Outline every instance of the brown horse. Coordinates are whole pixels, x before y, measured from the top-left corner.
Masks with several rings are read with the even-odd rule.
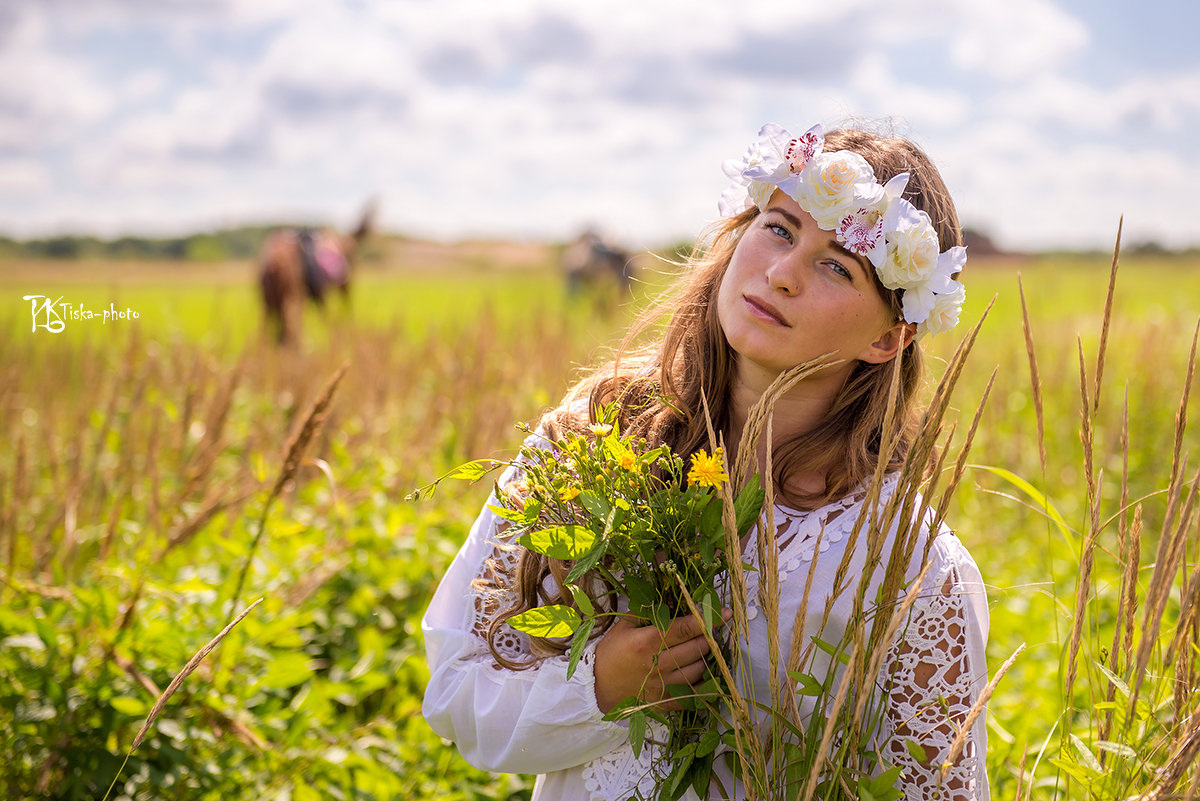
[[[355,257],[365,239],[372,230],[376,204],[373,200],[367,206],[356,229],[351,234],[343,234],[331,229],[287,229],[274,232],[267,237],[261,249],[259,278],[266,323],[281,344],[298,344],[306,296],[323,310],[325,293],[336,288],[348,305],[351,273]]]

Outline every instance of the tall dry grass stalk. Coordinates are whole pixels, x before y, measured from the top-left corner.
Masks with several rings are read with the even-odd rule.
[[[295,476],[301,464],[306,451],[325,423],[334,394],[348,368],[348,364],[343,364],[330,377],[289,439],[284,451],[282,466],[265,500],[256,525],[256,531],[238,574],[231,598],[231,609],[237,607],[249,570],[255,558],[266,528],[266,522],[273,504],[284,488]]]
[[[1045,440],[1045,426],[1043,390],[1033,338],[1028,308],[1021,278],[1018,274],[1018,286],[1022,315],[1022,325],[1031,381],[1031,390],[1035,414],[1038,452],[1042,475],[1044,480],[1047,467],[1047,460]]]
[[[158,698],[148,714],[146,720],[135,736],[129,751],[113,779],[104,797],[104,801],[108,799],[130,757],[141,744],[156,719],[166,704],[184,682],[201,663],[233,629],[239,623],[256,607],[262,602],[264,598],[260,598],[248,606],[205,645],[193,655]]]

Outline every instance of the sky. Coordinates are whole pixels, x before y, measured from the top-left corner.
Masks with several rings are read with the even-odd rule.
[[[1172,248],[1200,246],[1200,47],[1200,3],[1188,0],[937,0],[813,2],[809,0],[239,0],[0,0],[0,233],[25,238],[63,233],[171,235],[247,223],[300,219],[349,227],[369,196],[378,196],[381,226],[416,238],[565,240],[587,225],[628,245],[650,247],[693,238],[717,217],[723,161],[740,157],[763,123],[776,122],[798,134],[818,121],[828,128],[850,121],[888,127],[918,142],[939,166],[964,222],[1008,249],[1111,248],[1122,214],[1126,244],[1153,241]]]

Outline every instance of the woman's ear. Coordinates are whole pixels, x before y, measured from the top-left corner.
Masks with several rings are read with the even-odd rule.
[[[906,347],[914,339],[916,332],[916,325],[912,323],[899,322],[883,332],[879,338],[868,346],[859,356],[860,360],[870,363],[884,363],[891,360]]]

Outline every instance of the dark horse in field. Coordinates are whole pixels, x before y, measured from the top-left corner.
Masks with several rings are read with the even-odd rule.
[[[630,294],[633,277],[631,256],[627,251],[609,244],[593,231],[588,230],[564,250],[562,257],[562,268],[566,278],[568,294],[572,296],[581,295],[586,289],[599,298],[609,298],[615,293],[621,301]]]
[[[259,277],[266,322],[280,344],[294,344],[299,342],[305,299],[310,299],[324,310],[325,293],[335,289],[341,293],[344,302],[348,304],[352,268],[356,254],[373,228],[375,204],[372,200],[367,206],[356,229],[348,235],[331,229],[288,229],[275,231],[266,238],[261,251]]]

